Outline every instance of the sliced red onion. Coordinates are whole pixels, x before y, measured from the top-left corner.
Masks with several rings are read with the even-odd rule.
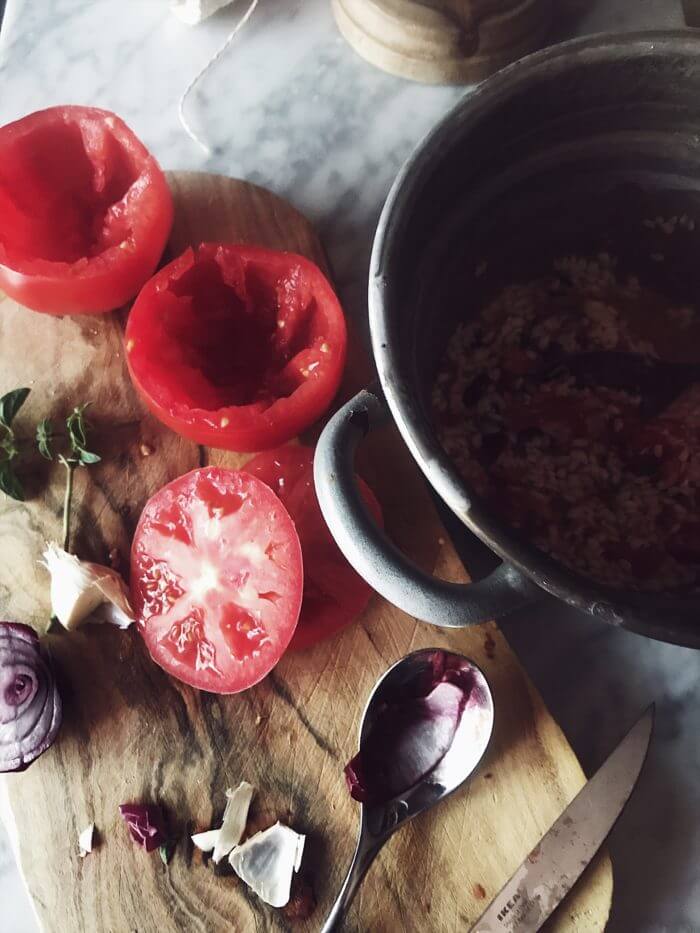
[[[432,665],[421,678],[406,685],[395,685],[378,709],[358,754],[346,765],[345,774],[351,796],[358,801],[369,804],[382,803],[408,790],[435,769],[451,746],[464,709],[474,686],[474,677],[469,669],[449,666],[447,656],[442,652],[435,652]]]
[[[159,805],[129,804],[121,804],[119,808],[120,813],[127,824],[130,833],[134,841],[148,852],[155,850],[167,841],[167,835],[163,813]]]
[[[22,771],[52,745],[60,726],[62,717],[62,704],[49,662],[40,646],[37,634],[27,625],[0,621],[0,772]]]

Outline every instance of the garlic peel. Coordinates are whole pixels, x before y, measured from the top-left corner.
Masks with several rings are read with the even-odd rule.
[[[242,781],[235,790],[228,789],[226,793],[227,801],[222,823],[212,856],[214,863],[218,864],[239,843],[245,829],[250,803],[255,789],[247,781]]]
[[[94,823],[91,823],[81,832],[78,839],[79,853],[80,857],[83,858],[88,854],[92,852],[94,828],[95,828]]]
[[[73,629],[88,621],[111,623],[123,629],[128,628],[136,619],[130,604],[126,585],[120,575],[111,568],[81,560],[53,543],[49,543],[44,552],[44,563],[51,576],[51,602],[52,612],[66,629]]]
[[[204,832],[198,833],[191,836],[191,839],[194,845],[202,851],[207,852],[212,851],[215,847],[221,830],[210,830]]]
[[[274,907],[284,907],[290,900],[292,875],[300,868],[306,836],[297,833],[288,827],[278,822],[269,828],[254,835],[241,845],[235,847],[229,857],[229,862],[237,875],[264,901]]]

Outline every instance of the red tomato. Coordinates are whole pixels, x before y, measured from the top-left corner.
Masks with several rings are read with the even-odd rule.
[[[692,469],[692,459],[688,454],[689,447],[692,442],[691,426],[686,422],[679,422],[661,415],[649,421],[634,425],[626,433],[623,454],[632,470],[643,475],[654,476],[667,485],[680,485]]]
[[[189,250],[161,270],[144,286],[131,311],[126,330],[127,359],[133,382],[154,414],[172,429],[198,443],[238,451],[266,450],[292,438],[325,413],[337,390],[345,362],[346,330],[344,315],[331,286],[316,265],[300,256],[256,247],[225,244],[204,244]]]
[[[53,314],[101,313],[119,307],[132,298],[157,267],[172,225],[173,205],[170,191],[160,166],[122,120],[108,111],[77,106],[62,106],[40,111],[0,128],[0,288],[25,307]]]
[[[157,492],[145,506],[133,539],[131,559],[131,589],[139,627],[153,660],[173,676],[197,688],[217,693],[237,693],[260,681],[274,667],[292,638],[299,615],[303,587],[302,550],[294,525],[283,505],[265,484],[246,473],[207,466],[180,477]]]
[[[301,543],[305,570],[303,600],[299,623],[291,643],[291,650],[304,648],[330,636],[351,623],[363,612],[373,591],[344,558],[327,527],[317,500],[313,479],[313,450],[295,444],[257,455],[244,468],[271,487],[280,498],[294,521]],[[367,485],[357,477],[363,497],[378,523],[382,523],[381,509],[374,495]]]

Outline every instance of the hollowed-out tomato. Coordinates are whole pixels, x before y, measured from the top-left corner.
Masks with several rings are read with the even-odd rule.
[[[286,442],[313,423],[329,406],[337,390],[345,363],[346,327],[343,312],[329,283],[317,266],[299,255],[255,247],[210,243],[189,250],[158,272],[142,289],[130,313],[125,336],[128,365],[136,387],[155,415],[172,429],[198,443],[237,451],[259,451]]]
[[[173,205],[168,183],[154,158],[121,119],[106,110],[77,106],[62,106],[39,111],[0,128],[0,288],[27,308],[54,314],[101,313],[117,308],[132,298],[153,272],[161,256],[172,225]]]
[[[265,484],[246,473],[210,467],[193,471],[166,485],[148,501],[140,518],[133,541],[131,559],[131,590],[139,628],[153,659],[170,674],[195,687],[215,693],[237,693],[260,681],[276,664],[294,634],[301,605],[303,578],[301,549],[294,524],[281,502]]]
[[[313,450],[296,444],[287,446],[260,454],[246,464],[245,469],[270,486],[282,501],[294,522],[300,539],[305,569],[303,599],[299,623],[291,643],[291,649],[301,649],[329,637],[355,620],[365,609],[373,591],[344,558],[327,527],[318,503],[313,480]],[[358,476],[358,481],[363,498],[378,522],[382,521],[381,509],[371,489]]]

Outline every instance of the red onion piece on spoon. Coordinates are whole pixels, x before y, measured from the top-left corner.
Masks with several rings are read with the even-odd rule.
[[[450,666],[445,652],[436,651],[424,676],[408,685],[395,685],[385,692],[369,729],[361,744],[360,751],[344,769],[351,797],[365,804],[382,803],[410,789],[434,770],[451,747],[464,710],[475,684],[474,675],[468,668]]]
[[[0,772],[22,771],[52,745],[60,726],[62,717],[62,704],[50,665],[40,646],[37,634],[27,625],[0,621]]]

